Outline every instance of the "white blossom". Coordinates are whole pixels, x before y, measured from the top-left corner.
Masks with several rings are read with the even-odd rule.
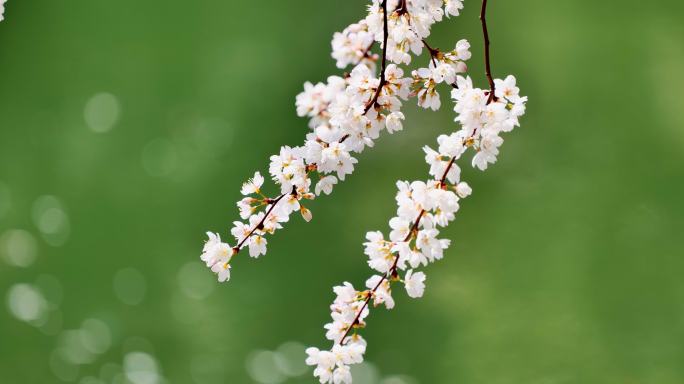
[[[425,281],[426,277],[424,273],[420,272],[414,273],[414,270],[408,270],[404,278],[404,285],[409,296],[413,298],[417,298],[422,297],[424,292],[425,286]]]
[[[466,39],[462,39],[457,42],[455,47],[452,52],[455,56],[455,58],[463,62],[468,61],[471,57],[470,44]]]
[[[249,243],[249,255],[256,258],[266,253],[266,249],[267,241],[263,236],[259,235],[255,235],[250,238]]]
[[[222,242],[219,234],[216,234],[211,232],[207,232],[208,238],[209,238],[205,243],[201,257],[201,260],[205,262],[209,267],[219,261],[229,262],[232,255],[232,248],[227,244]]]
[[[318,182],[315,187],[315,191],[316,195],[321,195],[321,193],[325,193],[327,196],[331,193],[334,185],[337,184],[337,178],[334,176],[326,176],[321,178]]]
[[[464,182],[461,182],[456,185],[455,190],[457,194],[460,198],[465,198],[471,195],[472,194],[472,190],[468,183]]]
[[[218,274],[218,278],[219,282],[223,282],[229,280],[230,276],[230,261],[234,253],[232,248],[227,244],[221,241],[220,235],[211,232],[207,232],[208,239],[205,243],[201,257],[201,258],[212,271]]]
[[[359,23],[349,25],[344,31],[335,33],[332,42],[332,56],[336,61],[337,68],[344,68],[351,64],[361,63],[369,53],[369,49],[374,40],[374,36],[368,30],[367,26],[363,20]]]
[[[319,166],[321,170],[330,172],[335,171],[339,179],[344,180],[346,174],[351,174],[354,168],[353,165],[357,163],[356,159],[350,156],[345,143],[333,142],[326,148],[322,150],[321,159]]]
[[[391,249],[391,243],[385,241],[381,232],[377,231],[375,232],[368,232],[366,235],[367,242],[364,243],[365,249],[365,253],[369,258],[368,263],[371,268],[379,272],[384,273],[388,271],[393,264],[393,257]]]
[[[402,122],[405,118],[403,112],[393,112],[388,115],[386,119],[386,123],[387,129],[390,133],[402,130],[403,129]]]
[[[228,261],[218,261],[212,265],[211,268],[212,271],[217,274],[218,280],[220,282],[224,282],[229,281],[230,277],[230,269],[231,267]]]
[[[314,376],[318,377],[321,383],[332,383],[333,372],[336,365],[335,357],[331,351],[322,351],[317,348],[312,347],[305,349],[308,356],[305,364],[317,366],[314,371]]]
[[[262,185],[263,185],[264,179],[257,170],[252,178],[247,181],[247,182],[243,184],[241,191],[242,194],[246,196],[255,193],[259,193]]]
[[[463,2],[460,0],[444,0],[445,2],[445,12],[449,17],[449,15],[454,16],[458,16],[460,13],[460,11],[463,7]]]

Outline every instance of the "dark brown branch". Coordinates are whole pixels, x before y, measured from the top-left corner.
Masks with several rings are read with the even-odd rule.
[[[383,37],[382,58],[381,65],[380,82],[378,87],[374,95],[370,101],[366,105],[364,112],[365,115],[372,107],[376,105],[383,88],[386,84],[386,80],[385,73],[386,69],[387,51],[387,45],[389,33],[388,28],[388,19],[387,4],[387,0],[383,0],[382,5],[384,19],[383,26]]]
[[[433,66],[437,67],[436,61],[436,57],[437,59],[440,52],[439,48],[434,48],[429,45],[425,39],[422,39],[422,42],[429,52]]]
[[[400,1],[395,11],[400,16],[405,15],[403,14],[408,14],[408,9],[406,0],[400,0]]]
[[[454,163],[455,163],[456,157],[452,157],[445,170],[441,178],[439,183],[440,187],[444,187],[447,176]]]
[[[263,228],[265,221],[278,203],[286,194],[281,194],[275,199],[270,202],[271,205],[264,216],[260,221],[237,245],[233,248],[236,255],[240,251],[247,240],[253,235],[256,230]]]
[[[486,12],[487,0],[483,0],[480,15],[479,17],[481,21],[484,38],[485,58],[485,71],[487,79],[490,87],[487,105],[493,101],[497,101],[497,97],[495,95],[495,84],[492,77],[491,73],[490,56],[490,43],[486,21]]]

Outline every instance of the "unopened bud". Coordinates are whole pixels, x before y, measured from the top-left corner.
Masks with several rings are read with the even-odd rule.
[[[312,219],[312,214],[310,210],[302,206],[300,209],[300,212],[302,216],[305,221],[310,222]]]

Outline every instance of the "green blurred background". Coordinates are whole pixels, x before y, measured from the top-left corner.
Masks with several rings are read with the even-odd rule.
[[[198,259],[206,229],[226,233],[235,218],[240,184],[256,170],[267,171],[268,157],[283,144],[299,145],[308,128],[294,113],[294,99],[305,81],[320,81],[337,71],[329,55],[331,34],[363,16],[366,0],[171,1],[9,0],[0,33],[0,383],[313,383],[310,372],[301,366],[303,345],[328,346],[322,326],[327,320],[332,286],[346,280],[360,286],[369,274],[361,246],[366,230],[385,230],[394,209],[395,180],[424,178],[427,170],[420,147],[455,129],[445,93],[442,110],[435,114],[407,105],[405,131],[380,139],[376,147],[361,154],[357,171],[332,194],[311,204],[315,220],[308,225],[298,218],[269,240],[269,254],[261,259],[236,258],[231,283],[219,285]],[[684,383],[684,104],[678,95],[684,88],[684,3],[677,1],[491,1],[489,7],[494,75],[515,74],[530,102],[520,129],[508,136],[499,162],[485,174],[465,167],[464,177],[475,189],[446,235],[454,241],[444,260],[427,268],[428,286],[424,299],[415,301],[398,291],[396,310],[376,310],[369,321],[367,363],[358,368],[355,384],[469,383],[496,384],[627,383]],[[463,15],[436,25],[431,44],[448,49],[461,37],[472,42],[471,76],[484,87],[478,1],[467,0]]]

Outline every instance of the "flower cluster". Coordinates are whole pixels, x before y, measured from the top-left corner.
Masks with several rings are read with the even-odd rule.
[[[307,222],[312,218],[311,211],[303,206],[303,200],[311,200],[322,194],[330,194],[337,183],[353,172],[357,163],[356,154],[373,145],[383,131],[391,133],[402,130],[405,117],[401,110],[405,101],[415,96],[419,105],[436,109],[441,104],[434,85],[441,83],[453,84],[456,74],[466,71],[465,61],[470,58],[469,45],[464,39],[458,42],[454,50],[444,52],[430,47],[424,39],[429,36],[431,26],[445,16],[458,15],[463,2],[454,0],[373,0],[366,17],[334,35],[332,40],[333,56],[339,68],[353,66],[350,72],[342,76],[330,76],[326,82],[314,84],[308,82],[304,84],[304,91],[296,97],[296,111],[299,116],[308,118],[309,132],[303,145],[294,147],[282,146],[279,153],[270,157],[269,175],[280,191],[278,195],[269,197],[262,192],[264,179],[258,171],[242,188],[243,198],[237,203],[242,221],[235,221],[231,230],[236,245],[232,247],[221,241],[218,234],[211,233],[200,258],[219,276],[220,281],[228,281],[231,258],[247,246],[251,257],[258,257],[266,253],[267,242],[266,236],[272,234],[289,220],[290,214],[298,210]],[[411,53],[421,54],[423,46],[428,47],[431,58],[429,66],[407,74],[399,65],[411,63]],[[382,55],[374,54],[370,51],[377,42],[382,49]]]
[[[368,27],[364,19],[358,23],[351,24],[341,32],[336,32],[333,37],[332,44],[332,56],[336,61],[337,68],[343,69],[350,65],[363,63],[369,66],[374,66],[376,57],[371,56],[370,49],[376,40],[373,34],[368,31]]]
[[[330,308],[332,321],[325,325],[327,339],[334,343],[330,351],[322,351],[316,348],[307,348],[307,364],[316,366],[314,374],[323,383],[352,383],[348,365],[362,362],[366,347],[364,339],[357,333],[358,329],[365,328],[370,302],[375,307],[382,305],[391,310],[396,304],[391,292],[393,283],[402,284],[410,298],[419,298],[424,294],[426,275],[416,269],[443,258],[444,250],[450,246],[450,240],[439,238],[440,230],[454,220],[462,199],[468,197],[472,191],[468,184],[460,180],[461,172],[457,162],[471,148],[475,153],[472,160],[473,166],[482,170],[495,161],[501,141],[500,133],[510,131],[518,125],[518,118],[524,113],[526,98],[519,95],[513,75],[503,80],[495,80],[496,88],[495,97],[489,98],[488,91],[473,88],[470,80],[459,76],[456,80],[458,87],[453,92],[454,106],[461,129],[449,135],[438,136],[438,148],[423,147],[431,178],[427,181],[397,182],[397,215],[389,220],[390,231],[387,240],[381,232],[368,232],[364,244],[369,266],[376,272],[366,282],[366,290],[357,290],[348,282],[333,288],[336,297]],[[490,146],[495,136],[497,144],[495,153]]]
[[[454,109],[458,114],[456,121],[463,125],[463,132],[472,132],[477,153],[472,160],[473,166],[483,170],[487,169],[488,164],[495,163],[503,140],[500,135],[503,132],[509,132],[519,125],[518,118],[524,114],[527,97],[520,97],[515,77],[510,75],[503,80],[494,79],[495,89],[494,96],[490,96],[490,91],[474,88],[470,78],[458,77],[457,82],[458,88],[452,89],[452,97],[456,103]]]
[[[457,16],[462,6],[462,1],[458,0],[448,1],[438,0],[374,0],[370,8],[370,12],[365,21],[369,32],[374,35],[377,41],[384,37],[385,28],[389,30],[387,45],[387,59],[398,64],[409,64],[411,60],[411,54],[420,55],[423,47],[423,40],[429,36],[432,25],[442,20],[444,14]],[[385,24],[383,6],[394,10]]]
[[[428,68],[421,68],[412,72],[413,82],[413,87],[417,95],[418,105],[426,109],[438,110],[442,104],[436,88],[437,84],[444,83],[454,86],[457,74],[466,72],[467,68],[465,61],[471,57],[470,48],[470,44],[465,40],[458,41],[454,50],[449,52],[444,52],[428,47],[431,57]]]

